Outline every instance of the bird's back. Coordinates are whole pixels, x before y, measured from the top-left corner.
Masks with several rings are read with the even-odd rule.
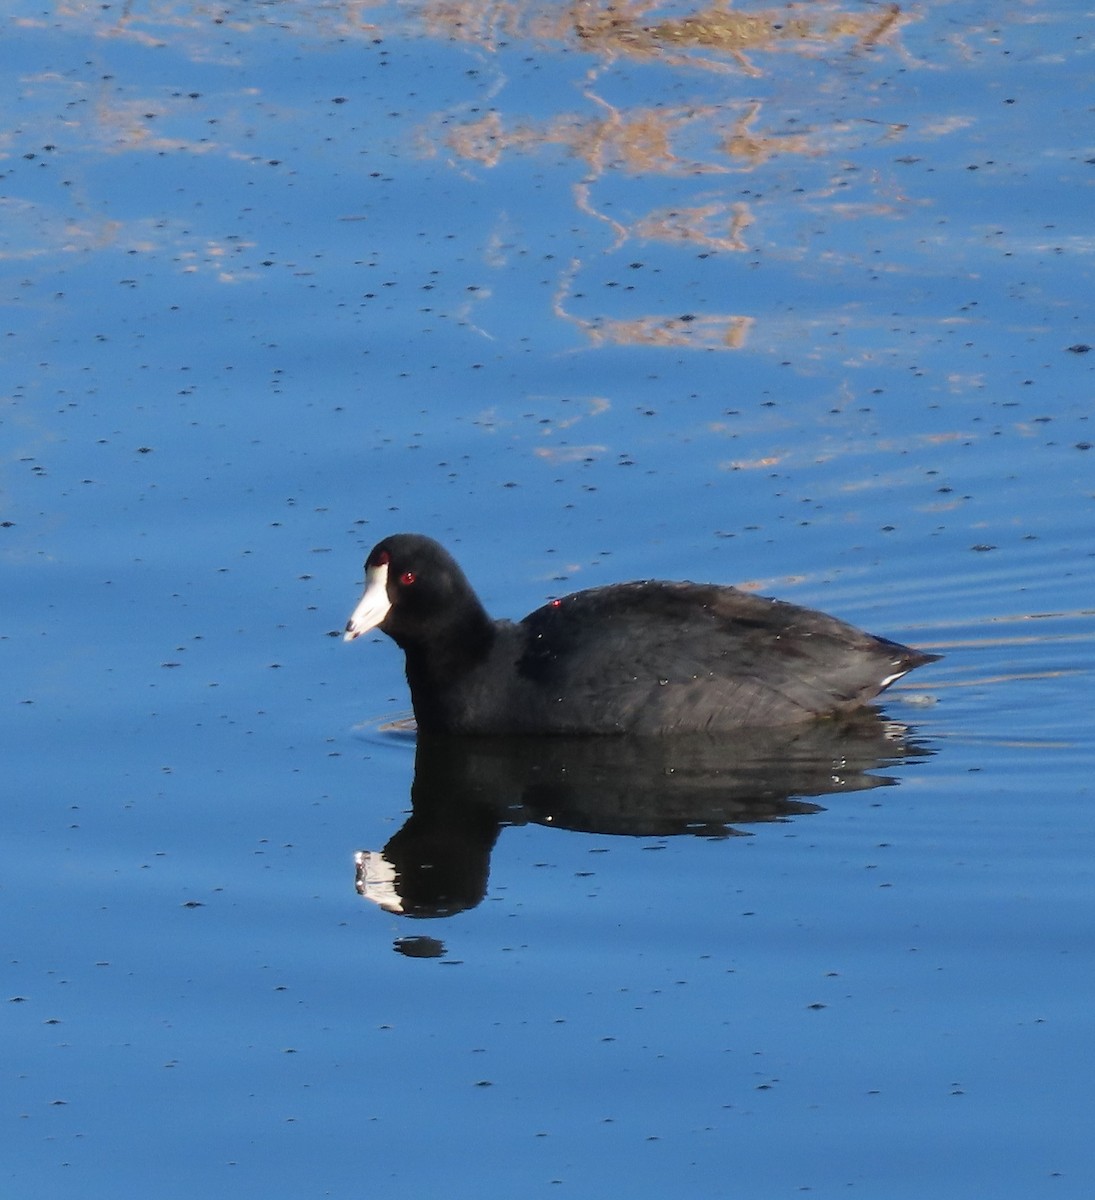
[[[640,582],[592,589],[554,601],[530,614],[519,625],[518,691],[509,703],[530,713],[530,721],[563,732],[620,732],[659,733],[677,730],[716,730],[792,722],[861,705],[902,674],[932,657],[872,636],[825,614],[722,586],[685,583]]]

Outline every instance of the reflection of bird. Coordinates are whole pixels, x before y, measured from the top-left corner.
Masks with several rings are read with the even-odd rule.
[[[932,752],[907,729],[867,708],[840,718],[737,733],[680,735],[675,737],[421,737],[417,742],[409,818],[380,851],[359,850],[355,856],[357,892],[387,911],[410,917],[446,917],[478,904],[486,894],[493,848],[504,826],[528,824],[597,834],[663,838],[684,834],[719,840],[746,835],[743,826],[790,820],[825,811],[815,800],[896,784],[899,780],[881,769],[921,760]]]
[[[913,668],[939,657],[875,637],[822,613],[723,586],[643,581],[600,587],[554,600],[517,623],[491,620],[455,560],[437,542],[419,535],[397,534],[378,542],[365,561],[366,591],[346,626],[346,641],[379,627],[404,650],[412,701],[420,732],[470,734],[656,734],[784,725],[859,707]]]

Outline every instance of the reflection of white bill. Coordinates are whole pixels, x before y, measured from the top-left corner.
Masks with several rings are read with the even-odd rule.
[[[378,852],[363,850],[355,851],[354,859],[356,870],[355,886],[359,895],[374,902],[385,911],[399,914],[404,911],[402,898],[399,893],[396,884],[397,873],[395,867]]]

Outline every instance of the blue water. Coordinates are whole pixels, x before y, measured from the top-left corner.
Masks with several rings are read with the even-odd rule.
[[[798,34],[762,42],[707,9],[698,35],[684,5],[601,10],[527,6],[186,5],[9,9],[1,48],[7,128],[0,145],[3,284],[0,677],[3,730],[0,1178],[11,1197],[173,1196],[346,1196],[379,1188],[417,1195],[837,1196],[1087,1197],[1095,1165],[1086,1124],[1092,958],[1093,385],[1090,46],[1079,7],[929,5],[892,22],[874,5],[780,9]],[[897,785],[814,796],[822,811],[729,825],[738,836],[621,836],[545,825],[514,811],[486,855],[483,898],[450,918],[400,917],[356,893],[354,852],[385,848],[411,810],[414,740],[378,729],[409,707],[399,653],[381,637],[340,642],[370,545],[395,529],[427,531],[453,548],[492,613],[519,617],[551,595],[614,580],[654,576],[744,583],[946,655],[890,692],[885,709],[927,752],[877,769]]]

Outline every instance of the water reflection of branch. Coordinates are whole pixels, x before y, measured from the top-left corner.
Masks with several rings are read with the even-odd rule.
[[[712,70],[727,71],[733,68],[718,57],[707,58],[679,52],[675,47],[699,47],[731,56],[736,66],[753,77],[763,74],[744,55],[742,47],[756,42],[762,27],[756,18],[740,13],[721,13],[726,30],[734,30],[736,35],[720,43],[716,32],[717,22],[711,21],[708,29],[699,16],[645,26],[639,19],[654,5],[649,3],[625,3],[621,5],[580,4],[575,6],[575,32],[584,45],[608,57],[655,58],[670,65],[698,65]]]
[[[907,124],[862,117],[821,128],[797,128],[794,133],[765,131],[756,127],[763,108],[759,101],[727,101],[712,105],[683,105],[673,108],[618,108],[589,87],[582,94],[601,110],[599,116],[569,112],[540,121],[520,120],[507,124],[497,111],[462,123],[446,123],[442,141],[458,159],[494,169],[508,151],[536,153],[549,146],[560,146],[588,167],[585,187],[615,171],[640,176],[722,176],[755,168],[781,155],[815,157],[861,142],[863,125],[878,130],[881,141],[893,141],[905,135]],[[707,137],[708,153],[687,155],[680,151],[682,141]],[[432,134],[424,129],[421,143],[429,153]]]
[[[567,113],[543,123],[519,122],[507,129],[497,112],[446,128],[443,142],[459,157],[491,168],[497,166],[506,150],[536,151],[549,146],[561,146],[587,165],[595,178],[619,168],[634,174],[688,175],[728,173],[732,166],[722,162],[684,158],[674,151],[674,140],[681,130],[695,124],[706,128],[723,110],[723,106],[681,106],[675,109],[638,108],[623,111],[588,89],[584,95],[602,110],[601,118]],[[719,148],[731,157],[747,147],[749,160],[757,161],[757,147],[765,144],[763,139],[742,140],[737,134],[741,118]],[[799,149],[804,140],[784,138],[777,141],[780,150]],[[751,122],[760,106],[749,104],[744,119]],[[764,157],[775,151],[775,141]]]
[[[906,18],[897,4],[887,5],[880,18],[877,12],[849,13],[835,6],[790,4],[785,7],[747,12],[719,2],[689,15],[647,23],[642,19],[655,5],[647,0],[611,4],[581,3],[574,5],[574,29],[583,45],[609,57],[656,58],[671,65],[688,65],[721,71],[733,69],[726,57],[738,68],[754,78],[764,73],[746,54],[817,42],[828,44],[851,40],[857,47],[870,48],[886,40]]]
[[[721,144],[726,155],[737,163],[743,162],[752,167],[760,165],[780,153],[811,154],[820,153],[820,147],[811,144],[810,138],[803,134],[774,136],[755,133],[752,128],[761,110],[761,102],[751,102],[734,123],[732,131],[726,135]]]
[[[602,212],[595,207],[592,201],[592,194],[589,182],[583,181],[574,185],[573,189],[576,207],[579,211],[607,224],[613,231],[615,235],[615,242],[611,249],[616,249],[626,241],[628,236],[628,230],[626,226],[607,214]]]
[[[553,301],[553,310],[557,317],[579,328],[595,346],[620,345],[671,347],[690,349],[741,349],[755,322],[754,317],[728,314],[684,314],[679,316],[647,315],[624,319],[594,318],[581,318],[568,311],[565,301],[571,282],[582,264],[574,259],[562,276]]]
[[[741,349],[754,322],[753,317],[717,314],[706,316],[688,316],[673,318],[646,316],[629,319],[601,319],[577,322],[595,345],[613,344],[687,348],[694,349]]]
[[[754,222],[748,205],[741,203],[711,203],[706,205],[656,211],[639,220],[632,230],[635,235],[643,239],[670,242],[697,242],[708,248],[740,252],[749,249],[741,234]],[[722,226],[727,231],[722,234],[716,231]]]

